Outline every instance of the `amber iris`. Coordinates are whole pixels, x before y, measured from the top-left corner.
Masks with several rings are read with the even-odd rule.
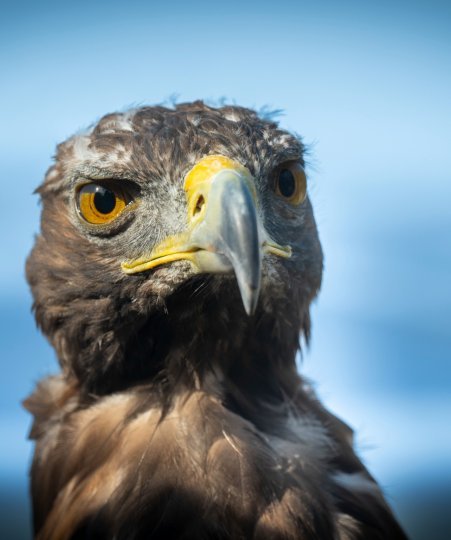
[[[92,224],[107,224],[114,220],[123,210],[127,203],[125,196],[119,189],[112,189],[96,183],[90,183],[81,187],[78,193],[78,210],[82,217],[88,222]]]
[[[288,162],[283,164],[276,170],[275,179],[275,193],[295,205],[302,203],[305,200],[307,188],[306,177],[304,170],[300,164],[296,162]]]

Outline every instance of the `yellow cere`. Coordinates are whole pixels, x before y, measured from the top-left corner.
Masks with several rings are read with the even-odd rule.
[[[227,169],[232,170],[239,174],[245,180],[255,202],[257,198],[256,190],[252,176],[250,172],[247,168],[236,161],[221,155],[211,155],[205,157],[201,160],[187,173],[184,183],[184,189],[187,195],[188,205],[188,215],[191,222],[197,222],[202,216],[202,205],[198,202],[204,203],[207,199],[213,177],[220,172]]]
[[[216,174],[225,169],[229,169],[234,170],[252,182],[252,176],[248,169],[239,163],[225,156],[219,155],[211,155],[205,157],[194,166],[187,174],[185,178],[184,187],[185,191],[190,192],[198,185],[206,182],[210,182],[212,177]],[[255,192],[255,186],[253,190]]]

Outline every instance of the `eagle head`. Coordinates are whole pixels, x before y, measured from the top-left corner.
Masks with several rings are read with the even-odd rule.
[[[322,253],[307,191],[303,145],[299,138],[279,128],[273,120],[259,116],[255,111],[237,106],[210,107],[198,101],[169,108],[145,107],[104,116],[90,129],[59,144],[55,161],[38,191],[43,201],[41,231],[27,263],[27,277],[33,291],[36,320],[55,348],[64,372],[74,377],[86,392],[103,394],[159,376],[167,384],[183,378],[192,381],[200,379],[206,368],[233,371],[235,362],[246,363],[246,349],[250,360],[259,357],[254,347],[270,347],[271,363],[293,362],[299,345],[299,332],[309,335],[309,305],[319,289],[322,271]]]

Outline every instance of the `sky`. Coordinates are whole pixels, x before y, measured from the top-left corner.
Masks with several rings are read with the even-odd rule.
[[[39,378],[58,369],[52,350],[36,329],[29,309],[32,301],[24,277],[24,262],[39,228],[39,203],[34,191],[51,163],[56,144],[104,114],[142,104],[200,99],[278,110],[280,126],[298,133],[310,147],[307,170],[311,197],[325,255],[323,288],[312,310],[313,328],[312,344],[299,361],[300,370],[313,380],[323,402],[355,429],[359,453],[378,480],[413,538],[424,538],[426,524],[434,522],[436,539],[442,534],[438,521],[451,528],[451,524],[439,504],[451,500],[451,171],[451,4],[440,2],[280,2],[142,2],[12,3],[3,5],[0,23],[0,179],[3,197],[0,227],[4,261],[0,268],[0,322],[3,375],[0,400],[0,478],[5,488],[0,494],[5,509],[0,528],[11,538],[27,537],[26,476],[31,448],[25,437],[31,421],[19,404]]]

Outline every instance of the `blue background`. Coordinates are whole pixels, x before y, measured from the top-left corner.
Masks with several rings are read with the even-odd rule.
[[[24,261],[38,229],[39,205],[32,191],[41,182],[57,143],[105,113],[131,105],[158,103],[178,94],[178,101],[223,98],[244,106],[282,108],[281,125],[302,135],[312,146],[308,183],[326,256],[323,290],[313,309],[313,337],[311,349],[304,354],[301,369],[315,381],[322,400],[356,429],[359,452],[381,484],[405,527],[414,539],[451,538],[451,75],[451,4],[443,2],[292,2],[281,0],[274,2],[128,2],[4,4],[0,17],[0,152],[2,200],[0,218],[2,261],[0,268],[0,318],[2,369],[0,400],[0,538],[16,538],[29,536],[26,474],[32,446],[24,439],[31,420],[18,404],[39,378],[57,369],[53,352],[36,330],[30,311],[31,299],[24,278]]]

